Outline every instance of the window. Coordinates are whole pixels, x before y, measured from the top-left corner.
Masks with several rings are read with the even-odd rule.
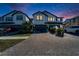
[[[37,16],[37,20],[39,20],[39,16]]]
[[[60,18],[58,18],[58,21],[60,21]]]
[[[53,20],[52,17],[48,17],[48,21],[52,21]]]
[[[41,21],[43,17],[40,15],[40,19]]]
[[[6,21],[12,21],[13,20],[12,17],[6,17]]]
[[[17,15],[16,19],[19,20],[23,20],[23,15]]]
[[[2,17],[1,19],[0,17],[0,21],[3,21]]]
[[[63,18],[60,18],[60,21],[63,22]]]
[[[37,18],[37,20],[43,20],[43,16],[41,15],[39,15],[35,18]]]

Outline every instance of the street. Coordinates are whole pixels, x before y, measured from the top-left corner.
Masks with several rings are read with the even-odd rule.
[[[0,55],[5,56],[73,56],[71,55],[75,56],[79,55],[79,36],[75,36],[70,34],[65,33],[65,36],[63,37],[58,37],[53,34],[47,33],[39,33],[37,34],[32,34],[31,37],[26,40],[25,40],[18,44],[12,47],[11,47],[3,52],[0,52]]]

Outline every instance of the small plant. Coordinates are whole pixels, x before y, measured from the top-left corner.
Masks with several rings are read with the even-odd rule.
[[[56,30],[56,36],[60,36],[63,37],[64,35],[64,29],[62,28],[60,28]]]
[[[58,32],[62,32],[65,31],[61,28],[57,29]]]

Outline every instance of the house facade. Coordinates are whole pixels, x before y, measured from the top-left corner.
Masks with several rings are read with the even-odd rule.
[[[74,17],[69,19],[65,19],[67,20],[64,22],[65,27],[73,26],[77,26],[78,25],[79,27],[79,16]]]
[[[23,23],[31,20],[30,19],[25,13],[22,13],[24,12],[13,10],[15,11],[12,11],[8,13],[7,14],[2,16],[0,19],[0,28],[12,27],[19,28],[22,24]]]
[[[55,15],[54,15],[47,11],[41,11],[43,12],[39,11],[33,14],[33,21],[32,22],[35,28],[37,27],[39,31],[40,30],[44,30],[42,29],[46,30],[48,29],[46,28],[50,28],[48,27],[53,26],[62,25],[63,21],[63,17],[58,17]],[[44,28],[42,28],[42,27],[43,27]]]
[[[52,27],[50,26],[55,26],[64,25],[62,24],[63,22],[63,17],[59,17],[55,15],[50,13],[51,12],[45,11],[40,11],[36,12],[32,15],[33,17],[34,18],[29,18],[28,15],[27,15],[24,13],[20,11],[15,10],[13,11],[12,11],[8,13],[7,14],[2,16],[1,18],[0,16],[0,29],[9,27],[10,28],[11,27],[20,29],[18,28],[21,28],[21,25],[25,22],[30,22],[28,21],[32,22],[33,26],[33,29],[38,31],[39,33],[40,29],[43,33],[44,31],[47,32],[48,30],[48,28]]]

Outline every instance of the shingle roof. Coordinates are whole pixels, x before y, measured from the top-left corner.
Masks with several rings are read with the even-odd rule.
[[[7,15],[16,13],[18,11],[14,10],[2,16],[3,17]]]
[[[27,14],[24,13],[20,11],[17,11],[11,15],[13,16],[18,13],[21,13],[28,17],[30,19]]]
[[[51,15],[57,17],[57,16],[45,10],[42,12],[45,13],[47,16],[46,12],[47,13]]]
[[[12,15],[10,16],[13,16],[18,13],[21,13],[28,17],[30,19],[27,14],[26,14],[21,11],[14,10],[2,16],[2,18],[10,14]]]
[[[40,11],[39,11],[32,14],[33,15],[40,13],[45,14],[43,15],[49,16],[44,13]]]
[[[53,16],[57,17],[57,18],[64,18],[64,17],[57,17],[57,16],[45,10],[44,11],[38,11],[39,12],[33,13],[32,15],[38,14],[37,13],[41,13],[44,14],[44,15],[49,16],[48,14],[52,15]],[[47,14],[47,13],[49,13]]]

